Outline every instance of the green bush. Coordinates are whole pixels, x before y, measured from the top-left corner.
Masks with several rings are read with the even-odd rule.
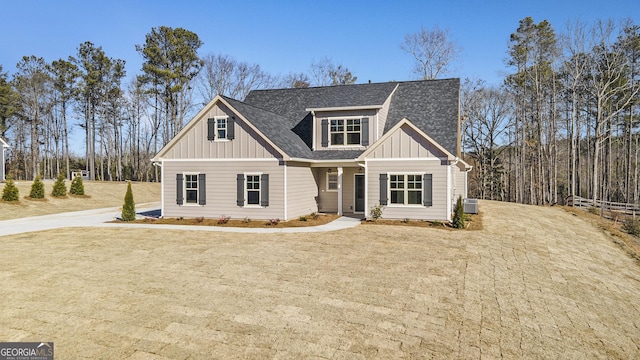
[[[635,236],[640,236],[640,220],[636,219],[630,219],[624,222],[624,230],[628,233]]]
[[[19,201],[19,191],[15,184],[10,176],[7,176],[6,181],[6,183],[3,189],[2,198],[2,200],[9,202],[15,202]]]
[[[465,217],[463,205],[461,196],[459,196],[454,209],[454,214],[452,224],[454,228],[460,229],[464,229],[465,227]]]
[[[53,188],[51,196],[58,198],[66,197],[67,193],[67,191],[65,181],[65,175],[61,173],[58,176]]]
[[[85,193],[83,181],[81,176],[76,176],[72,181],[70,187],[70,194],[80,196],[85,195]]]
[[[40,176],[36,176],[32,184],[31,189],[29,196],[30,198],[35,199],[44,199],[45,195],[45,191],[44,184],[42,181]]]
[[[124,200],[124,203],[122,211],[122,220],[127,222],[135,220],[136,216],[135,207],[131,185],[131,183],[129,180],[127,189]]]

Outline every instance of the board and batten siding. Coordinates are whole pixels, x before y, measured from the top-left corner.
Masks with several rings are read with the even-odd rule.
[[[165,159],[230,159],[265,158],[280,157],[275,149],[264,140],[233,112],[224,105],[219,103],[211,108],[211,110],[201,116],[190,130],[185,133],[163,157]],[[216,117],[221,116],[235,117],[235,138],[232,140],[208,140],[207,133],[207,119]]]
[[[376,127],[375,123],[377,118],[377,110],[347,110],[349,111],[316,112],[315,116],[314,141],[316,150],[331,150],[360,149],[365,149],[365,146],[332,146],[322,147],[322,120],[346,118],[369,118],[369,144],[373,144],[376,139],[375,135]],[[330,137],[330,131],[329,133],[329,139]]]
[[[415,205],[411,206],[405,206],[389,204],[383,207],[382,219],[403,219],[446,220],[450,219],[449,199],[450,193],[448,193],[447,176],[450,166],[446,165],[441,165],[440,159],[418,159],[414,160],[398,159],[389,159],[387,160],[370,160],[366,162],[367,170],[366,176],[367,188],[367,207],[364,211],[368,214],[370,208],[380,203],[380,174],[387,174],[391,173],[400,174],[432,174],[432,206],[427,207]]]
[[[216,218],[223,216],[229,216],[233,219],[243,219],[247,217],[251,219],[268,219],[277,218],[284,219],[284,167],[279,165],[277,158],[272,160],[244,160],[240,161],[218,160],[164,160],[162,164],[163,179],[162,184],[162,190],[164,195],[162,212],[164,217],[182,217],[191,218],[195,217]],[[237,206],[237,188],[236,175],[246,173],[269,174],[269,207],[243,207]],[[206,205],[187,204],[179,206],[176,202],[176,177],[177,173],[197,173],[206,174]]]
[[[286,183],[287,204],[287,220],[298,218],[304,215],[308,215],[314,212],[318,212],[318,208],[316,200],[318,189],[312,170],[307,164],[286,164],[287,184]]]
[[[413,158],[431,158],[433,157],[446,158],[446,155],[429,142],[422,136],[409,126],[402,126],[393,133],[382,143],[377,146],[367,157],[370,159]]]

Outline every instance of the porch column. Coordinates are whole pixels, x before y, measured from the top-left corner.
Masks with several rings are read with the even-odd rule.
[[[337,166],[338,182],[338,210],[337,212],[339,216],[343,215],[343,185],[342,187],[343,181],[343,169],[340,165],[338,168]]]

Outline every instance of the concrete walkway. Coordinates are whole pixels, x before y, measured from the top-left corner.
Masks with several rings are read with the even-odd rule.
[[[360,220],[347,217],[342,217],[330,223],[318,226],[289,228],[241,228],[205,226],[150,224],[112,223],[108,222],[120,217],[121,207],[106,208],[62,213],[0,221],[0,236],[62,228],[79,227],[107,227],[142,228],[176,230],[185,230],[219,232],[252,233],[301,233],[333,231],[355,227],[360,224]],[[136,208],[138,214],[156,211],[161,207],[159,202],[138,204]]]

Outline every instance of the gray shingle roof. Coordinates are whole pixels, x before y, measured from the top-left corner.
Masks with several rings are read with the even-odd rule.
[[[429,80],[423,81],[401,82],[393,95],[384,131],[385,133],[405,117],[409,120],[452,154],[456,155],[458,147],[457,135],[460,79],[444,79],[442,80]]]
[[[290,129],[290,120],[282,116],[224,96],[221,96],[234,108],[244,116],[270,140],[288,155],[293,157],[312,158],[312,152],[305,142]]]
[[[294,126],[308,114],[304,109],[313,108],[338,107],[373,105],[381,106],[389,96],[398,83],[392,82],[387,83],[381,83],[346,85],[319,87],[263,90],[255,90],[250,92],[244,101],[255,106],[284,116],[292,120]]]
[[[354,159],[360,155],[363,151],[311,151],[312,117],[306,109],[315,108],[358,106],[381,106],[393,92],[384,132],[386,132],[404,118],[408,119],[452,154],[457,154],[457,138],[459,91],[460,79],[416,81],[364,84],[288,89],[253,90],[243,102],[224,97],[234,107],[239,111],[273,142],[290,156],[318,160]]]

